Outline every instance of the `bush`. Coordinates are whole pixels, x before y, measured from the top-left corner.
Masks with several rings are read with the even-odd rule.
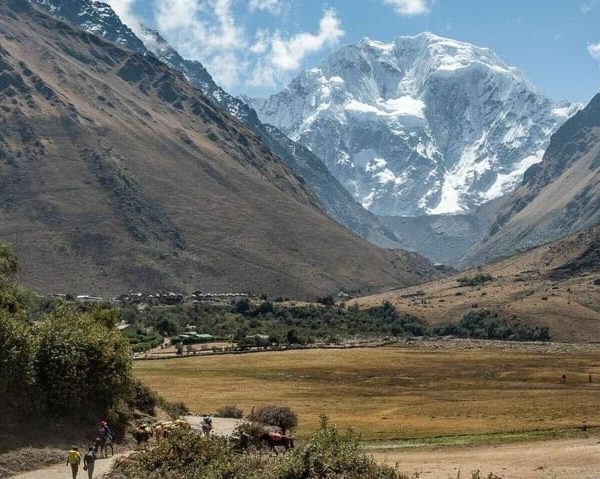
[[[264,425],[253,421],[244,421],[236,427],[235,431],[235,435],[246,434],[256,441],[260,440],[261,436],[268,431]]]
[[[249,419],[264,425],[278,427],[279,427],[285,435],[288,430],[297,426],[298,422],[296,414],[287,406],[266,405],[254,410],[250,414]]]
[[[172,402],[165,399],[159,396],[159,405],[172,419],[176,419],[182,416],[190,414],[190,410],[184,402]]]
[[[274,310],[274,306],[272,302],[268,302],[266,301],[264,302],[263,302],[256,308],[255,313],[257,315],[265,315],[273,312]]]
[[[379,307],[374,307],[367,310],[370,315],[377,318],[383,323],[389,325],[392,335],[397,336],[411,335],[414,336],[424,336],[428,334],[428,329],[424,322],[417,317],[399,314],[394,306],[390,302],[386,301]]]
[[[234,453],[228,445],[225,439],[216,437],[206,438],[191,431],[175,431],[172,435],[154,446],[130,456],[128,460],[118,463],[108,477],[112,479],[179,479],[183,478],[222,479],[226,478],[245,479],[256,479],[269,477],[264,474],[267,464],[259,458],[239,455]]]
[[[118,463],[109,475],[109,479],[179,479],[183,478],[198,479],[320,479],[401,479],[391,467],[378,465],[374,460],[363,453],[358,438],[350,433],[342,434],[335,428],[325,424],[321,430],[311,435],[304,444],[285,455],[266,461],[257,456],[235,454],[223,438],[206,438],[188,431],[178,431],[154,447],[141,451]]]
[[[472,311],[465,315],[459,323],[441,326],[435,329],[435,333],[442,336],[449,335],[465,338],[506,340],[519,341],[550,341],[549,327],[529,326],[521,323],[515,319],[508,321],[502,318],[496,313],[485,310],[479,311]]]
[[[270,337],[269,343],[308,344],[316,339],[324,341],[334,336],[343,341],[347,338],[385,338],[392,335],[401,337],[415,335],[419,336],[429,334],[429,327],[419,318],[399,312],[390,303],[374,308],[362,309],[354,305],[343,309],[340,304],[329,307],[311,304],[298,306],[294,304],[251,303],[247,298],[232,305],[220,305],[198,304],[153,308],[143,311],[138,311],[128,308],[127,315],[134,314],[129,319],[129,323],[157,329],[160,322],[167,316],[182,330],[186,325],[194,325],[196,330],[218,337],[231,339],[242,346],[258,346],[265,345],[243,341],[246,336],[254,337],[263,336]],[[287,333],[292,330],[290,338],[287,342]]]
[[[17,273],[19,269],[18,263],[16,258],[13,254],[11,249],[9,245],[5,242],[0,241],[0,278],[9,279],[13,277]]]
[[[478,273],[473,276],[464,276],[457,279],[460,286],[474,286],[486,283],[487,282],[493,281],[494,278],[488,273]]]
[[[116,327],[119,314],[110,308],[92,305],[87,307],[84,313],[77,311],[75,306],[55,301],[28,301],[29,293],[13,284],[11,280],[18,267],[5,243],[0,243],[0,403],[0,419],[8,438],[15,427],[20,435],[26,423],[36,424],[37,428],[51,432],[67,418],[69,427],[78,428],[97,423],[99,418],[108,418],[118,434],[130,416],[129,404],[136,401],[144,402],[143,409],[150,410],[153,399],[149,390],[138,384],[135,396],[127,339]]]
[[[134,352],[144,352],[157,347],[163,343],[163,337],[155,332],[146,333],[145,331],[138,329],[137,331],[129,330],[125,333],[128,339],[130,349]]]
[[[250,310],[251,306],[250,300],[247,297],[243,299],[236,302],[234,308],[236,312],[243,315],[247,313]]]
[[[373,458],[367,456],[363,453],[359,438],[351,432],[342,435],[335,427],[328,425],[324,419],[322,428],[310,436],[306,444],[283,457],[280,462],[275,463],[270,477],[280,479],[312,478],[367,479],[399,479],[398,475],[391,467],[378,465]]]
[[[133,396],[130,406],[148,415],[154,415],[155,409],[159,404],[159,397],[156,392],[151,389],[139,380],[135,380],[133,390]]]
[[[288,345],[299,344],[305,344],[305,340],[299,336],[298,332],[294,329],[289,329],[286,335],[286,340],[288,344]]]
[[[224,405],[218,409],[217,413],[217,417],[226,418],[232,418],[239,419],[243,418],[243,410],[239,408],[235,405]]]
[[[0,276],[0,310],[4,310],[12,314],[23,314],[31,300],[31,294],[25,289],[10,283]]]
[[[328,295],[317,299],[317,302],[323,305],[328,306],[333,306],[335,303],[335,301],[332,295]]]
[[[168,318],[164,318],[156,324],[156,328],[159,333],[163,336],[170,337],[177,336],[179,333],[179,326],[172,319]]]

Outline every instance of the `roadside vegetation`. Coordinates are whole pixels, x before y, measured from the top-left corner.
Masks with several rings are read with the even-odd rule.
[[[183,431],[175,434],[152,448],[135,454],[119,464],[109,476],[110,479],[178,479],[182,478],[197,479],[221,479],[225,478],[246,479],[307,479],[311,478],[352,479],[398,479],[403,478],[391,467],[379,465],[362,451],[359,437],[350,432],[342,433],[323,419],[320,429],[311,435],[300,445],[286,454],[267,460],[256,454],[237,454],[224,439],[214,438],[205,438],[193,433]]]
[[[18,271],[18,265],[7,245],[0,243],[0,388],[2,400],[0,415],[2,430],[0,437],[0,453],[32,442],[39,444],[52,443],[79,435],[89,436],[97,428],[99,419],[108,420],[117,436],[122,436],[135,409],[142,409],[150,415],[154,412],[153,402],[177,412],[182,405],[170,404],[134,381],[130,356],[131,341],[116,328],[119,318],[119,312],[94,305],[84,311],[77,310],[71,305],[63,303],[48,303],[34,298],[27,290],[15,284],[14,277]]]
[[[285,435],[288,430],[295,428],[298,424],[298,419],[296,414],[288,406],[266,405],[252,410],[249,418],[251,421],[268,426],[278,427]]]
[[[222,418],[226,418],[241,419],[244,415],[244,411],[235,405],[225,405],[220,407],[217,411],[216,416]]]

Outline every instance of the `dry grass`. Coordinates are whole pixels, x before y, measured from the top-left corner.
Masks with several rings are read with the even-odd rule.
[[[65,460],[66,456],[65,450],[47,447],[49,448],[25,448],[0,454],[0,478],[7,478],[19,473],[39,469],[51,465],[61,463]]]
[[[479,272],[473,271],[412,287],[356,299],[348,303],[366,307],[379,305],[384,301],[390,301],[399,311],[416,315],[432,324],[458,321],[465,314],[474,309],[484,308],[495,311],[508,318],[514,315],[530,324],[548,326],[553,340],[583,342],[600,341],[600,286],[593,283],[600,278],[600,266],[568,275],[561,278],[552,277],[553,270],[575,260],[595,241],[600,241],[600,227],[586,232],[536,248],[514,257],[486,265],[480,271],[493,276],[494,280],[475,287],[461,287],[457,280],[464,275],[471,276]]]
[[[500,433],[580,426],[585,420],[592,424],[600,415],[599,384],[587,382],[590,371],[600,379],[600,353],[588,348],[578,347],[569,352],[554,350],[547,346],[474,349],[470,350],[438,345],[440,350],[409,346],[339,351],[304,351],[137,362],[134,370],[138,376],[170,400],[184,401],[195,412],[215,411],[224,404],[232,403],[249,412],[253,406],[268,403],[281,403],[289,405],[300,414],[300,435],[316,427],[319,414],[328,414],[336,424],[355,427],[368,439],[382,440],[395,438]],[[565,372],[568,377],[567,385],[560,384],[559,378]]]

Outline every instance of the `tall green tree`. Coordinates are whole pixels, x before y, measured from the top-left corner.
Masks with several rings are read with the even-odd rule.
[[[17,260],[8,244],[0,241],[0,310],[4,310],[14,314],[23,312],[29,300],[29,292],[13,283],[13,279],[19,269]]]
[[[35,358],[35,368],[38,386],[43,397],[44,404],[48,411],[57,414],[70,414],[76,411],[91,414],[100,414],[115,406],[119,400],[129,397],[133,388],[131,366],[127,340],[114,326],[107,324],[107,316],[103,313],[97,318],[93,312],[85,314],[77,314],[67,308],[61,308],[50,318],[41,322],[36,331],[38,342]]]
[[[1,414],[13,414],[26,409],[34,405],[29,401],[34,385],[34,366],[35,342],[30,328],[28,324],[5,311],[0,311],[0,388],[2,400]]]
[[[8,243],[0,241],[0,278],[4,278],[6,279],[11,278],[19,271],[18,262],[16,258],[13,254],[11,249]]]

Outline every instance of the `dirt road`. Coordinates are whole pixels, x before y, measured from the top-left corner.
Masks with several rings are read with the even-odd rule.
[[[236,427],[243,421],[239,419],[219,418],[215,417],[212,419],[213,423],[213,428],[212,433],[213,435],[224,436],[224,437],[232,435]],[[191,425],[193,429],[201,431],[202,421],[202,416],[185,416],[184,419]]]
[[[10,479],[71,479],[70,469],[63,463],[62,464],[21,474],[13,477]],[[213,418],[213,435],[228,436],[232,434],[234,430],[241,421],[236,419],[217,418]],[[117,459],[126,455],[126,454],[116,454],[113,458],[105,459],[101,459],[97,461],[94,473],[94,478],[102,478],[103,474],[108,472]],[[188,416],[184,418],[197,430],[201,430],[201,424],[202,418],[199,416]],[[87,475],[81,468],[77,479],[87,479]]]
[[[374,454],[376,460],[393,465],[398,464],[398,469],[411,477],[417,472],[420,479],[446,479],[458,477],[459,470],[461,478],[471,478],[472,472],[479,470],[482,477],[487,477],[491,473],[505,479],[598,479],[600,475],[600,444],[598,438],[565,440],[480,447],[419,450],[415,451],[399,450],[381,451]]]
[[[71,469],[64,463],[61,464],[21,474],[13,477],[10,479],[71,479]],[[94,478],[102,478],[104,473],[108,472],[117,459],[124,456],[124,454],[117,454],[111,458],[105,459],[100,459],[96,461],[94,473]],[[80,468],[78,479],[87,479],[87,473]]]

